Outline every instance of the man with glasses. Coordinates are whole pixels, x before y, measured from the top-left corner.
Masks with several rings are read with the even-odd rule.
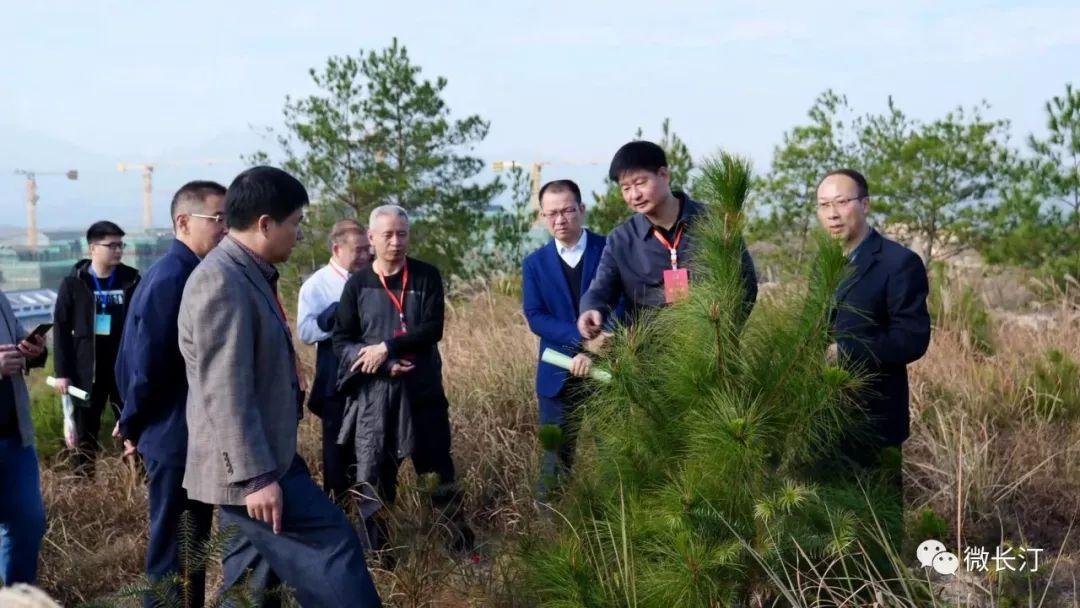
[[[817,216],[824,230],[841,242],[852,270],[837,290],[832,324],[835,342],[828,347],[827,358],[865,374],[865,383],[855,397],[870,420],[867,428],[853,429],[850,438],[842,443],[842,460],[860,470],[882,474],[894,493],[894,508],[878,515],[895,541],[899,541],[902,506],[901,446],[909,434],[909,392],[906,365],[918,360],[928,348],[931,328],[926,303],[928,288],[927,274],[922,260],[911,250],[882,236],[869,225],[870,198],[866,179],[853,169],[840,169],[825,175],[817,189]]]
[[[542,501],[560,475],[568,471],[573,461],[574,435],[570,419],[583,394],[580,378],[588,375],[592,363],[584,348],[584,342],[576,327],[582,294],[587,290],[596,272],[605,244],[605,237],[584,229],[585,209],[578,185],[570,180],[556,180],[543,185],[539,193],[540,216],[553,239],[523,260],[523,310],[530,328],[540,339],[540,352],[550,348],[573,358],[570,373],[542,361],[537,364],[536,384],[539,406],[539,422],[542,427],[544,450],[541,466],[540,495]]]
[[[122,229],[111,221],[99,221],[90,226],[86,234],[90,257],[79,261],[60,284],[54,314],[54,335],[56,391],[66,395],[70,386],[89,392],[89,400],[85,402],[75,399],[74,415],[77,439],[75,453],[76,473],[83,478],[93,477],[95,456],[99,450],[98,435],[105,406],[110,404],[118,420],[122,403],[113,372],[126,317],[127,305],[140,277],[136,269],[121,263],[124,246]]]
[[[188,390],[184,361],[179,349],[177,325],[182,294],[189,277],[201,260],[218,245],[227,232],[224,220],[226,188],[213,181],[192,181],[180,188],[173,197],[170,209],[175,235],[168,253],[149,268],[132,297],[115,369],[117,386],[123,402],[123,409],[115,434],[124,439],[125,455],[138,451],[143,456],[147,475],[150,516],[150,531],[145,563],[148,578],[155,582],[182,573],[188,592],[184,606],[199,607],[204,605],[205,572],[183,572],[180,551],[180,523],[183,512],[189,513],[194,547],[210,536],[213,506],[191,500],[182,486],[187,448],[186,402]],[[143,602],[148,607],[155,605],[155,598],[148,595]]]

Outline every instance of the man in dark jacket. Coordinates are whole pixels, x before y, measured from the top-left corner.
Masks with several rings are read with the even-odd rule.
[[[342,506],[346,503],[350,489],[355,482],[355,455],[351,444],[339,445],[338,440],[344,413],[344,399],[338,394],[337,385],[338,361],[333,349],[331,336],[336,320],[336,312],[346,282],[351,275],[369,264],[371,259],[370,246],[366,232],[356,220],[346,219],[337,222],[332,228],[329,241],[331,256],[326,265],[317,271],[303,283],[299,291],[297,329],[301,342],[316,345],[316,369],[308,403],[309,409],[321,419],[322,426],[323,482],[324,490]]]
[[[151,266],[133,295],[115,369],[117,386],[124,405],[118,428],[128,454],[136,449],[143,456],[147,475],[150,516],[150,531],[145,564],[149,580],[156,581],[181,573],[180,524],[182,513],[188,512],[196,545],[210,536],[213,506],[188,499],[182,486],[187,448],[186,402],[188,390],[184,361],[179,349],[177,323],[184,286],[195,267],[225,236],[224,200],[227,189],[215,182],[195,181],[185,185],[174,195],[170,209],[176,237],[166,255]],[[187,584],[188,606],[204,606],[205,573],[201,571],[183,572]],[[155,605],[155,598],[149,595],[143,602],[148,608]]]
[[[672,192],[666,156],[662,148],[652,142],[635,141],[622,146],[614,156],[609,169],[609,178],[620,186],[623,198],[635,214],[614,229],[608,236],[595,278],[581,301],[578,328],[582,336],[589,339],[597,337],[622,296],[625,300],[627,324],[632,324],[643,311],[662,307],[684,296],[692,279],[688,271],[694,252],[694,240],[691,229],[695,218],[706,211],[705,207],[681,192]],[[749,315],[757,296],[757,280],[752,258],[744,247],[741,258],[744,308]]]
[[[901,446],[909,434],[909,390],[906,366],[922,357],[929,345],[931,325],[926,303],[928,280],[923,262],[914,252],[880,234],[869,225],[870,198],[866,179],[857,171],[842,168],[823,177],[817,191],[817,215],[822,227],[841,242],[853,269],[837,290],[833,329],[836,342],[829,347],[828,357],[866,375],[866,383],[857,398],[869,418],[869,429],[854,429],[850,439],[843,444],[843,455],[858,467],[884,473],[902,505]],[[898,508],[889,527],[898,525]]]
[[[90,226],[86,236],[89,247],[90,258],[79,261],[60,285],[54,313],[54,335],[56,390],[64,395],[71,386],[90,392],[89,402],[77,400],[74,414],[78,446],[75,451],[77,473],[85,478],[93,475],[95,458],[100,447],[97,438],[105,405],[110,404],[118,420],[122,403],[115,382],[114,367],[131,296],[140,279],[138,271],[121,263],[124,246],[122,229],[111,221],[99,221]]]
[[[438,347],[444,329],[444,289],[439,271],[433,266],[407,256],[410,232],[407,214],[401,207],[386,205],[371,211],[368,236],[376,252],[373,264],[351,275],[343,290],[333,333],[333,345],[341,364],[339,387],[347,402],[339,443],[355,442],[358,483],[363,497],[359,506],[366,525],[368,548],[379,549],[386,543],[385,530],[373,515],[384,505],[394,502],[399,465],[409,457],[418,475],[433,474],[439,479],[432,501],[454,522],[452,544],[457,548],[469,548],[473,533],[458,519],[448,406],[442,382],[442,362]]]

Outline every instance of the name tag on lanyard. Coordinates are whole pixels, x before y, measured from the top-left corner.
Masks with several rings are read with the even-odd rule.
[[[108,313],[109,298],[112,293],[112,287],[117,274],[115,270],[109,277],[105,286],[102,286],[96,272],[91,266],[90,275],[95,285],[95,301],[97,312],[95,315],[94,331],[95,335],[103,336],[107,336],[111,335],[111,327],[112,315]]]
[[[380,272],[375,271],[385,291],[398,313],[399,321],[399,325],[394,334],[394,338],[404,335],[408,333],[408,328],[406,320],[404,304],[408,280],[408,269],[407,263],[403,266],[402,275],[402,285],[400,295],[395,295],[389,288],[385,278]],[[399,358],[404,360],[411,361],[416,358],[412,355],[404,355]]]
[[[683,229],[681,226],[676,234],[674,242],[670,242],[662,235],[658,229],[654,228],[653,233],[657,240],[669,250],[670,256],[671,268],[663,270],[663,285],[666,304],[671,304],[686,299],[689,295],[689,277],[687,269],[678,267],[678,255],[677,248],[683,235]]]

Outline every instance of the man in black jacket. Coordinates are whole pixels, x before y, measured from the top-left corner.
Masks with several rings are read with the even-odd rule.
[[[857,170],[841,169],[825,175],[817,189],[817,216],[823,228],[841,242],[852,271],[838,288],[832,326],[836,342],[829,347],[827,356],[845,367],[865,374],[865,385],[856,397],[868,417],[868,428],[854,429],[842,448],[844,458],[859,469],[882,474],[895,491],[896,509],[884,518],[891,534],[898,538],[902,503],[901,446],[909,434],[909,390],[906,366],[922,357],[929,345],[931,325],[926,303],[928,280],[923,262],[914,252],[880,234],[869,225],[870,196],[866,179]]]
[[[455,548],[471,548],[473,534],[459,519],[447,399],[442,384],[442,362],[438,347],[444,328],[444,289],[439,271],[433,266],[407,256],[410,235],[408,215],[401,207],[389,205],[376,208],[371,214],[368,236],[375,250],[375,261],[349,277],[342,293],[332,338],[334,349],[340,361],[339,388],[347,400],[339,443],[352,439],[356,451],[357,479],[362,497],[360,509],[366,525],[368,548],[380,549],[385,542],[385,531],[373,516],[383,505],[394,502],[398,469],[404,458],[410,458],[418,475],[435,474],[438,483],[431,500],[454,522],[452,543]]]
[[[70,386],[90,392],[89,402],[76,401],[75,420],[78,446],[75,451],[77,474],[90,478],[94,472],[94,461],[100,448],[97,438],[105,405],[109,404],[119,420],[122,403],[116,386],[114,368],[130,298],[140,279],[138,271],[121,263],[124,246],[122,229],[111,221],[99,221],[90,226],[86,236],[89,247],[90,258],[81,260],[74,266],[72,273],[60,283],[54,314],[54,336],[56,391],[66,395]]]

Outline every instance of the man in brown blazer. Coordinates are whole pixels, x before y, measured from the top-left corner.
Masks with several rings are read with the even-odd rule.
[[[225,205],[229,235],[198,265],[185,286],[178,322],[180,350],[184,357],[189,386],[186,414],[189,434],[184,487],[192,499],[219,506],[221,528],[233,528],[239,533],[223,560],[224,590],[246,582],[258,595],[279,582],[289,586],[302,606],[380,606],[379,599],[365,564],[359,539],[342,511],[321,492],[296,450],[298,422],[303,398],[291,333],[277,291],[278,272],[273,265],[285,262],[301,235],[300,224],[309,195],[296,179],[278,168],[256,167],[241,173],[228,188]]]

